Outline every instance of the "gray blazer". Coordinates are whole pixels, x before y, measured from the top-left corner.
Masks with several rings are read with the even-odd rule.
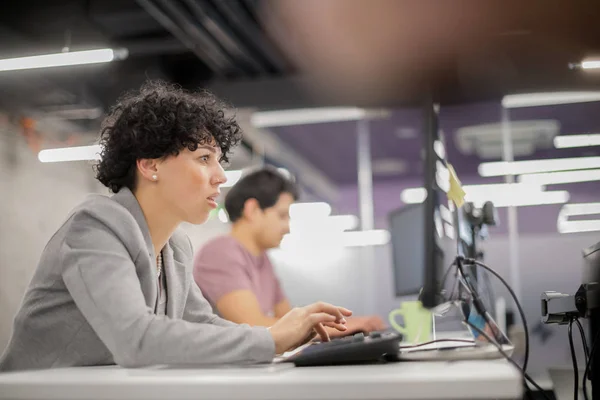
[[[112,197],[93,195],[72,211],[67,220],[48,242],[14,322],[13,335],[0,361],[0,371],[76,366],[116,364],[126,367],[136,367],[157,364],[205,364],[263,362],[271,361],[275,352],[273,339],[266,328],[233,324],[214,315],[210,305],[203,297],[192,276],[192,246],[188,237],[182,232],[175,232],[162,252],[167,285],[167,316],[159,316],[154,313],[158,290],[156,258],[144,215],[135,196],[125,187]]]

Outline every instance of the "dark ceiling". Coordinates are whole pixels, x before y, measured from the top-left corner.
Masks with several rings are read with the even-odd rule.
[[[365,99],[348,97],[319,96],[306,90],[306,78],[312,71],[302,61],[312,48],[310,44],[300,48],[275,36],[273,41],[266,32],[260,16],[282,2],[264,2],[252,0],[12,0],[4,2],[0,20],[0,57],[60,51],[67,43],[72,50],[108,46],[129,48],[130,57],[126,60],[104,65],[3,73],[0,77],[0,93],[5,107],[20,104],[39,106],[68,102],[95,103],[106,107],[124,90],[136,87],[148,77],[169,79],[188,87],[208,86],[238,107],[281,108],[332,104],[359,105],[381,101],[393,106],[412,104],[419,100],[425,87],[434,89],[437,97],[447,104],[496,99],[507,92],[600,87],[600,75],[569,70],[568,64],[600,52],[600,8],[594,0],[488,0],[451,0],[442,2],[413,0],[389,3],[384,0],[337,2],[348,7],[375,7],[394,4],[399,28],[364,24],[345,32],[344,23],[356,22],[351,19],[328,21],[328,25],[343,32],[346,36],[339,40],[356,41],[356,47],[369,42],[357,40],[368,36],[367,29],[403,36],[389,39],[397,46],[381,49],[389,59],[401,58],[396,75],[403,78],[390,83],[395,97]],[[300,15],[289,29],[299,26],[314,30],[325,29]],[[337,0],[302,2],[313,7]]]
[[[121,92],[137,86],[147,78],[161,78],[177,82],[186,87],[196,87],[215,80],[227,82],[244,79],[275,78],[288,74],[291,70],[282,57],[266,37],[256,19],[256,1],[243,1],[95,0],[45,1],[28,0],[5,2],[0,17],[0,53],[2,57],[58,52],[67,44],[73,50],[103,47],[126,47],[130,54],[126,60],[105,65],[85,66],[32,71],[6,72],[0,76],[0,88],[4,102],[14,103],[14,99],[28,106],[40,106],[52,103],[79,101],[83,103],[98,103],[102,106],[110,105]],[[41,100],[39,94],[50,91],[65,92],[67,97]]]

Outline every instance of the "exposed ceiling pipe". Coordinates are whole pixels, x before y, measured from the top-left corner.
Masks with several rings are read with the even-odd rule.
[[[223,60],[215,59],[214,54],[208,53],[204,47],[199,43],[190,38],[186,32],[169,16],[150,0],[136,0],[137,3],[169,32],[178,39],[201,60],[208,66],[215,75],[221,77],[226,66],[221,64]]]
[[[159,4],[167,11],[187,34],[191,38],[201,46],[223,65],[226,73],[233,73],[237,75],[246,75],[245,71],[226,53],[222,49],[220,46],[204,29],[179,3],[171,0],[154,0]]]
[[[249,66],[253,73],[264,74],[265,70],[264,66],[252,56],[252,50],[242,43],[228,27],[226,22],[222,18],[207,2],[201,6],[196,0],[185,0],[192,13],[204,28],[231,54],[238,60]]]
[[[251,18],[249,18],[235,1],[224,1],[218,0],[211,2],[219,11],[229,21],[229,25],[240,33],[240,37],[249,40],[249,44],[256,48],[259,52],[274,68],[275,72],[284,72],[288,69],[281,55],[269,41],[264,33]],[[207,0],[194,0],[202,4],[207,2]]]
[[[250,13],[254,19],[259,20],[259,16],[257,10],[259,7],[259,1],[257,0],[243,0],[243,2],[246,6]]]
[[[119,41],[119,46],[121,46],[128,49],[130,56],[161,55],[187,53],[189,50],[181,41],[174,37],[166,37],[164,38],[138,39],[127,41]]]

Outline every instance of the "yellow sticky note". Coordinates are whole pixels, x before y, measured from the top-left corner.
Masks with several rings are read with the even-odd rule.
[[[449,173],[450,186],[449,190],[447,194],[448,198],[453,201],[457,208],[460,208],[464,203],[464,198],[466,193],[463,189],[460,181],[457,176],[455,171],[451,164],[447,165],[450,175]]]

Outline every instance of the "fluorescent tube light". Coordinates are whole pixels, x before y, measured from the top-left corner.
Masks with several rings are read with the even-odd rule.
[[[570,194],[566,191],[543,191],[543,186],[533,184],[515,183],[507,183],[505,184],[493,184],[462,186],[466,193],[465,200],[474,203],[476,207],[480,207],[487,201],[493,202],[496,207],[526,206],[567,203]],[[425,188],[411,188],[404,190],[401,194],[401,200],[405,203],[409,204],[422,203],[425,199],[427,194]]]
[[[570,221],[567,219],[571,216],[576,216],[600,214],[600,203],[580,203],[578,204],[565,204],[560,211],[557,220],[557,228],[560,233],[573,233],[597,231],[600,231],[600,219],[586,220],[576,220]]]
[[[542,186],[534,184],[512,183],[503,183],[501,184],[466,185],[462,188],[466,193],[466,197],[490,197],[499,194],[505,194],[518,195],[524,193],[540,192],[544,189]],[[426,189],[422,187],[410,188],[406,189],[401,192],[401,200],[407,204],[417,204],[421,203],[426,199],[427,195]]]
[[[322,219],[329,216],[331,212],[331,207],[328,203],[322,202],[308,202],[306,203],[295,203],[290,206],[289,214],[291,219],[293,220],[300,219],[298,220],[309,219]]]
[[[534,173],[573,170],[578,170],[600,168],[600,157],[596,156],[594,157],[585,157],[565,158],[540,160],[510,161],[487,162],[479,165],[478,170],[480,176],[485,177],[512,175],[520,175]]]
[[[92,145],[88,146],[82,146],[51,149],[46,149],[39,152],[38,157],[39,161],[44,162],[61,162],[72,161],[95,160],[100,160],[101,146],[99,145]],[[242,177],[242,170],[232,170],[230,171],[224,171],[228,181],[220,186],[222,187],[231,187]]]
[[[566,204],[562,207],[561,212],[563,212],[568,216],[578,216],[585,215],[600,214],[600,203],[576,203],[572,204]]]
[[[588,147],[595,146],[600,146],[600,134],[582,134],[578,135],[567,135],[555,136],[553,140],[554,141],[554,145],[557,149],[564,148]]]
[[[586,59],[581,62],[581,68],[585,70],[590,69],[596,69],[600,68],[600,59]]]
[[[502,106],[505,108],[515,108],[530,107],[550,105],[566,104],[588,102],[600,101],[600,92],[588,91],[590,92],[557,92],[535,93],[508,95],[504,96],[502,100]]]
[[[259,128],[320,123],[340,121],[348,121],[364,119],[367,115],[368,111],[364,109],[356,108],[334,107],[328,108],[318,108],[296,109],[256,112],[252,114],[251,119],[252,125]]]
[[[33,56],[4,59],[0,60],[0,71],[5,71],[44,68],[74,65],[78,65],[100,63],[110,62],[114,60],[126,59],[128,53],[126,49],[114,49],[106,48],[103,49],[68,52]]]
[[[402,202],[406,204],[419,204],[424,202],[427,196],[427,192],[425,188],[421,187],[417,188],[411,188],[405,189],[401,192],[400,197]]]
[[[570,197],[568,191],[548,191],[546,192],[541,192],[534,194],[527,194],[520,196],[502,196],[494,198],[484,199],[487,201],[492,201],[497,208],[506,207],[511,207],[533,206],[555,204],[560,204],[568,202]],[[483,201],[474,201],[475,205],[480,208],[483,204]]]
[[[48,149],[43,150],[38,153],[38,159],[42,162],[56,162],[71,161],[94,160],[100,160],[100,155],[101,147],[98,145],[92,145],[90,146],[81,146],[64,148]]]
[[[563,171],[555,172],[539,173],[531,174],[527,174],[519,176],[519,182],[524,183],[543,185],[561,184],[596,181],[600,180],[600,169],[591,169],[587,170]]]

